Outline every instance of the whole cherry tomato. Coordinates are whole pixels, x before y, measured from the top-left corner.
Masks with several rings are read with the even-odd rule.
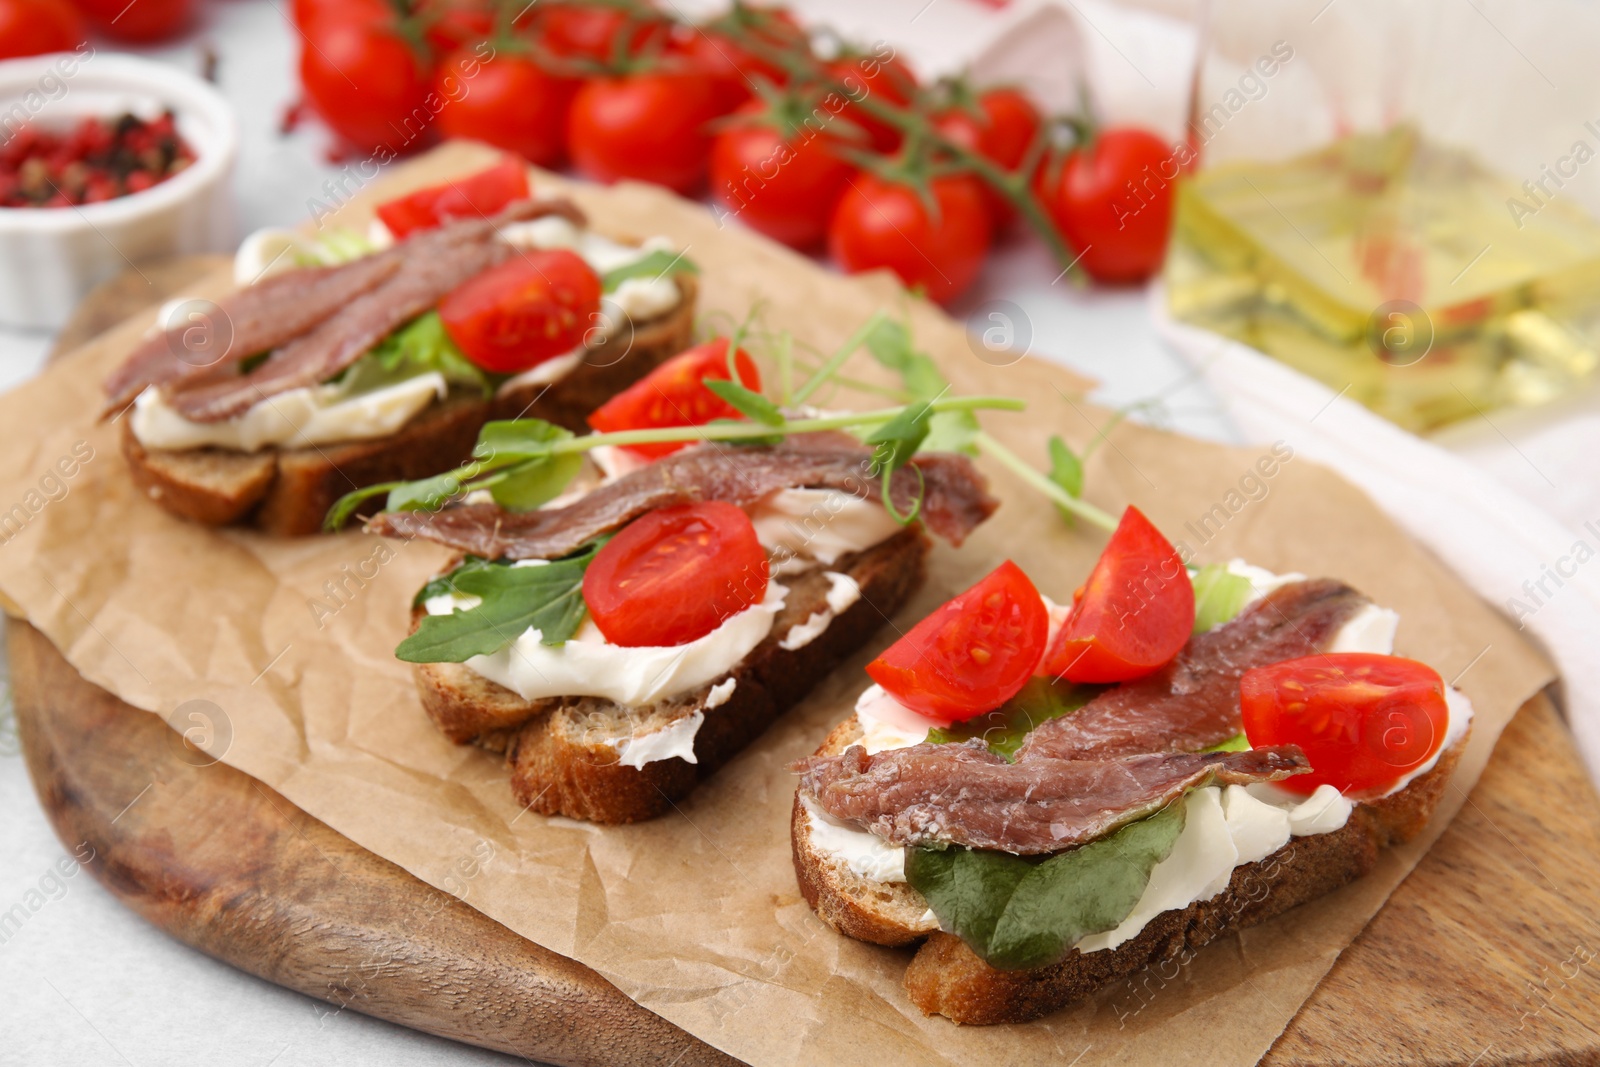
[[[963,147],[984,156],[1005,171],[1014,171],[1019,167],[1038,136],[1043,123],[1040,113],[1022,91],[1010,87],[987,90],[978,95],[972,106],[951,108],[935,118],[935,126],[941,133]],[[985,184],[984,194],[997,230],[1013,221],[1016,211],[1004,197]]]
[[[837,142],[801,122],[791,121],[782,110],[753,99],[735,113],[744,120],[721,131],[714,141],[711,154],[711,191],[741,223],[794,248],[808,249],[820,244],[827,233],[829,220],[855,169],[837,153]]]
[[[75,0],[78,7],[100,31],[117,40],[135,43],[154,43],[169,39],[179,34],[190,24],[195,12],[195,0],[138,0],[132,3],[127,0]]]
[[[420,147],[430,139],[433,111],[424,105],[431,84],[419,58],[388,17],[365,14],[346,16],[330,12],[316,16],[306,30],[307,37],[301,53],[300,78],[307,97],[327,125],[357,150],[399,153]]]
[[[902,107],[910,103],[917,90],[917,82],[909,67],[885,45],[879,53],[843,57],[827,64],[825,69],[844,85],[846,95],[852,100],[871,98]],[[882,153],[894,152],[902,142],[903,134],[897,127],[869,113],[853,102],[839,112],[867,133],[873,148]]]
[[[1380,791],[1427,762],[1441,747],[1450,721],[1441,675],[1423,663],[1398,657],[1363,653],[1333,653],[1295,659],[1248,671],[1241,680],[1241,706],[1247,738],[1252,746],[1300,745],[1313,769],[1276,784],[1296,793],[1308,794],[1324,783],[1346,792]]]
[[[523,253],[477,275],[449,293],[439,304],[438,312],[449,337],[474,364],[491,373],[518,373],[577,348],[600,308],[601,280],[587,262],[567,249]]]
[[[516,158],[506,157],[501,162],[482,171],[433,186],[422,188],[377,206],[374,212],[396,239],[402,239],[417,231],[436,227],[451,219],[494,215],[511,203],[529,197],[529,187],[525,165]]]
[[[1153,275],[1162,263],[1170,227],[1173,182],[1180,172],[1172,148],[1145,130],[1126,128],[1100,130],[1086,148],[1073,149],[1058,166],[1048,164],[1041,169],[1036,188],[1044,205],[1067,242],[1081,255],[1079,262],[1094,279],[1110,283],[1138,283]]]
[[[717,338],[696,346],[666,361],[636,383],[617,394],[588,416],[589,425],[599,432],[705,425],[715,419],[740,417],[736,409],[703,385],[706,379],[729,381],[728,338]],[[762,388],[758,368],[742,348],[735,352],[735,364],[740,384],[756,392]],[[659,443],[628,446],[628,450],[653,460],[687,447],[686,443]]]
[[[932,214],[915,188],[865,172],[851,179],[835,209],[829,227],[830,255],[851,273],[883,267],[893,270],[908,287],[921,286],[932,300],[945,304],[966,290],[978,274],[990,244],[991,228],[980,181],[967,175],[953,175],[933,179],[929,185],[938,210]]]
[[[1048,628],[1048,613],[1035,586],[1015,563],[1008,560],[971,588],[944,604],[915,626],[866,667],[867,673],[902,705],[944,725],[998,708],[1020,690],[1033,674],[1044,650]]]
[[[473,47],[460,50],[445,60],[436,76],[436,91],[451,101],[440,109],[437,124],[443,136],[476,139],[517,153],[525,159],[544,167],[555,167],[564,160],[568,113],[579,82],[549,73],[530,57],[503,52],[484,61]]]
[[[758,80],[778,87],[787,84],[790,76],[783,67],[759,56],[736,40],[732,34],[741,33],[772,49],[796,49],[803,47],[806,37],[793,15],[781,8],[738,7],[725,15],[701,26],[684,28],[676,33],[670,45],[673,52],[715,81],[724,112],[731,112],[749,99]]]
[[[707,635],[729,618],[763,601],[769,581],[769,562],[750,519],[740,508],[722,501],[707,501],[653,510],[632,521],[601,548],[586,570],[583,582],[584,601],[598,628],[612,644],[627,647],[674,647]]]
[[[668,31],[667,23],[645,2],[626,4],[561,3],[540,4],[535,11],[535,32],[542,45],[558,56],[606,64],[623,56],[634,56],[665,41]]]
[[[340,17],[354,17],[359,16],[384,18],[392,14],[394,9],[386,0],[292,0],[291,15],[295,25],[303,31],[308,31],[312,24],[325,15]]]
[[[0,0],[0,59],[4,59],[74,50],[85,38],[85,27],[78,10],[64,0]]]
[[[425,36],[435,55],[446,55],[457,50],[474,46],[488,39],[494,31],[494,13],[490,5],[482,0],[420,0],[412,6],[426,27]]]
[[[652,71],[589,80],[574,98],[569,118],[569,152],[578,169],[594,179],[610,182],[628,178],[652,182],[688,195],[705,182],[712,134],[708,125],[720,115],[717,94],[713,80],[696,71],[662,67]]]
[[[1077,682],[1119,682],[1141,677],[1158,669],[1182,649],[1194,628],[1195,610],[1193,584],[1175,548],[1137,508],[1129,506],[1074,603],[1073,609],[1044,659],[1043,673]]]

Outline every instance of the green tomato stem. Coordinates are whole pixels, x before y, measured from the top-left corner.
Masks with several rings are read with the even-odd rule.
[[[1050,499],[1079,517],[1110,532],[1114,532],[1118,524],[1114,517],[1084,500],[1072,496],[981,429],[973,439],[980,451],[992,457]]]
[[[886,313],[879,309],[866,322],[849,336],[846,340],[793,395],[792,404],[797,405],[803,404],[805,400],[841,368],[848,359],[888,317]]]

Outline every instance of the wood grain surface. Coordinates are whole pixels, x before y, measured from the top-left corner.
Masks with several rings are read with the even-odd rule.
[[[132,708],[83,680],[36,630],[14,620],[8,629],[17,720],[28,765],[42,803],[64,843],[92,842],[99,858],[88,868],[137,913],[179,939],[235,966],[332,1004],[466,1042],[563,1065],[730,1064],[736,1062],[635,1004],[589,968],[539,947],[337,834],[256,780],[222,764],[211,764],[157,717]],[[1600,1064],[1600,801],[1576,758],[1570,735],[1547,699],[1537,698],[1520,710],[1456,821],[1332,970],[1266,1057],[1274,1067],[1399,1064],[1483,1067],[1505,1064]],[[91,298],[62,337],[67,349],[194,276],[200,265],[176,263],[114,282]]]

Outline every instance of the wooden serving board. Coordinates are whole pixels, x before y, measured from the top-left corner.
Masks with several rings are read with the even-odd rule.
[[[258,781],[223,764],[210,764],[154,715],[133,708],[84,680],[40,633],[14,619],[7,629],[14,699],[23,750],[41,802],[63,841],[94,845],[93,875],[137,913],[184,942],[258,976],[328,1002],[446,1037],[555,1064],[616,1067],[725,1065],[737,1062],[633,1003],[593,970],[535,945],[331,830]],[[1276,1067],[1395,1063],[1481,1067],[1500,1064],[1600,1064],[1600,801],[1574,754],[1572,739],[1549,702],[1540,696],[1520,710],[1456,821],[1332,970],[1268,1055]],[[112,283],[91,299],[62,339],[62,348],[78,343],[161,295],[142,281],[136,286]],[[181,286],[196,265],[175,263],[145,276]]]

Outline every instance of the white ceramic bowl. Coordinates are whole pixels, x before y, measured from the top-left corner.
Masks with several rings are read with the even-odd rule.
[[[178,130],[196,154],[195,161],[173,177],[145,191],[103,202],[63,208],[0,208],[0,323],[16,327],[55,328],[64,323],[77,303],[95,285],[143,261],[172,255],[231,251],[235,239],[230,180],[239,142],[234,117],[225,100],[207,83],[175,68],[130,56],[91,52],[85,45],[82,53],[64,53],[0,62],[0,142],[24,120],[49,129],[69,128],[85,116],[109,118],[127,111],[148,119],[169,108],[175,113]]]

